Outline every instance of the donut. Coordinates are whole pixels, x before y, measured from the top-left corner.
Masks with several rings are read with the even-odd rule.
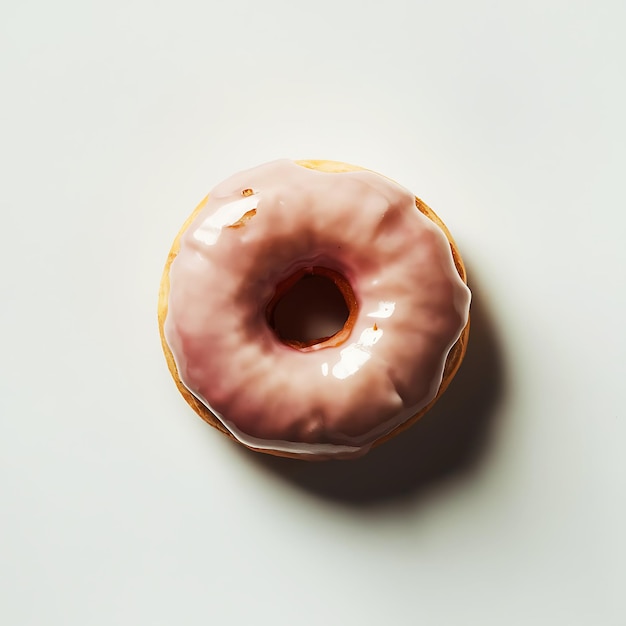
[[[215,187],[185,222],[170,251],[161,280],[158,316],[162,344],[170,372],[185,400],[205,421],[248,448],[275,455],[312,460],[357,457],[413,424],[434,404],[451,381],[464,356],[469,332],[470,295],[463,262],[449,231],[431,209],[404,188],[380,174],[341,162],[277,160],[236,174]],[[329,289],[344,308],[338,328],[306,335],[288,325],[317,307],[324,308]],[[316,282],[318,290],[301,309],[281,305],[292,294]]]

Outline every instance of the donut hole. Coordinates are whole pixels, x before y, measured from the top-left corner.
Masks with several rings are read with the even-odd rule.
[[[298,272],[279,285],[276,290],[276,294],[268,306],[267,313],[268,323],[281,342],[291,347],[302,350],[313,349],[342,343],[349,334],[356,312],[356,302],[350,286],[345,278],[333,271],[322,268],[314,268]]]

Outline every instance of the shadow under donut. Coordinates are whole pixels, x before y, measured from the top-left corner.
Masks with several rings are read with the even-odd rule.
[[[262,454],[239,448],[262,467],[277,473],[285,479],[319,496],[354,506],[365,506],[385,501],[412,498],[440,480],[470,472],[480,461],[486,451],[495,410],[504,393],[504,363],[494,327],[479,287],[471,280],[472,297],[470,337],[464,361],[448,389],[429,412],[412,427],[358,459],[346,461],[307,462]]]

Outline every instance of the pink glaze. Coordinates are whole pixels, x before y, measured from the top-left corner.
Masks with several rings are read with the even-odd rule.
[[[442,381],[445,359],[468,321],[470,293],[455,269],[449,243],[441,230],[416,209],[414,195],[391,181],[372,172],[326,173],[302,167],[283,159],[235,175],[213,189],[204,207],[182,237],[180,251],[171,266],[169,308],[164,331],[183,384],[213,412],[236,438],[254,448],[295,452],[317,456],[353,456],[365,453],[374,441],[412,416],[434,398]],[[341,273],[350,282],[359,304],[359,314],[349,338],[341,345],[303,353],[282,343],[268,325],[264,314],[279,282],[303,267],[324,266]]]

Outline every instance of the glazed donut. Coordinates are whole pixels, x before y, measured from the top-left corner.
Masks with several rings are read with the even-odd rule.
[[[339,162],[279,160],[236,174],[214,188],[188,219],[173,244],[163,273],[159,301],[159,324],[164,352],[177,386],[192,408],[206,421],[249,448],[281,456],[312,459],[357,457],[407,427],[424,414],[444,391],[461,363],[468,338],[470,294],[462,260],[447,229],[433,211],[401,186],[373,172]],[[286,337],[275,321],[282,298],[309,275],[332,282],[345,301],[346,317],[343,327],[330,336]]]

